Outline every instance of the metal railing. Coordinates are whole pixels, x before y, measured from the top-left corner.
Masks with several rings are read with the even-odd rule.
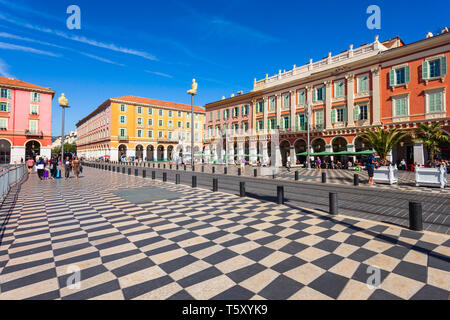
[[[2,169],[0,172],[0,192],[1,202],[5,199],[9,192],[12,186],[22,179],[26,172],[26,170],[25,165],[19,165],[15,166],[12,166],[8,168]]]

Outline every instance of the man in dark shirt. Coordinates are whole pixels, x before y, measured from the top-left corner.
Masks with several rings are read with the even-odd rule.
[[[368,172],[369,179],[368,183],[369,185],[373,185],[374,184],[373,180],[375,165],[376,165],[376,161],[375,159],[376,153],[369,155],[368,160],[366,165]]]

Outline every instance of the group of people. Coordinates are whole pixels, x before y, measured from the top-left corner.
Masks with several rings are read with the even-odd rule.
[[[72,160],[68,157],[64,160],[63,165],[57,156],[52,156],[51,160],[46,157],[41,157],[36,161],[31,157],[25,162],[28,168],[28,172],[30,175],[33,171],[34,167],[40,180],[51,179],[56,179],[61,178],[62,168],[64,167],[65,180],[70,178],[70,173],[73,171],[75,177],[78,181],[79,176],[82,171],[81,161],[75,156]]]

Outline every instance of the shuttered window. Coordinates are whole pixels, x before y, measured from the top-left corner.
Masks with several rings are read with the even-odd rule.
[[[343,97],[345,94],[345,85],[344,81],[340,81],[335,83],[335,96],[336,98]]]
[[[395,108],[395,116],[406,116],[407,114],[407,98],[399,98],[394,100]]]
[[[428,94],[428,100],[429,98],[428,104],[429,108],[428,112],[440,112],[443,110],[442,97],[442,93],[440,92],[436,93],[432,93]]]

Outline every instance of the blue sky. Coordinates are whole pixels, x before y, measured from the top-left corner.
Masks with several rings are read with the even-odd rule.
[[[336,54],[347,49],[351,43],[357,46],[374,41],[374,35],[380,35],[381,41],[398,35],[407,43],[423,39],[428,31],[434,32],[450,24],[450,1],[444,1],[283,1],[215,0],[197,1],[167,0],[163,1],[59,0],[44,1],[32,0],[0,0],[0,75],[9,76],[54,89],[57,93],[53,103],[52,135],[61,135],[61,112],[56,99],[62,92],[66,93],[72,107],[66,114],[66,130],[75,129],[76,122],[88,114],[108,98],[126,95],[134,95],[190,104],[190,97],[185,93],[190,87],[192,78],[196,78],[199,85],[199,94],[196,98],[196,105],[203,105],[242,90],[246,92],[252,90],[254,78],[263,79],[266,73],[273,75],[280,69],[291,69],[294,64],[300,66],[312,59],[316,62],[330,53]],[[77,4],[81,9],[81,30],[69,30],[66,26],[67,6]],[[370,30],[366,27],[367,7],[374,4],[381,8],[381,30]]]

